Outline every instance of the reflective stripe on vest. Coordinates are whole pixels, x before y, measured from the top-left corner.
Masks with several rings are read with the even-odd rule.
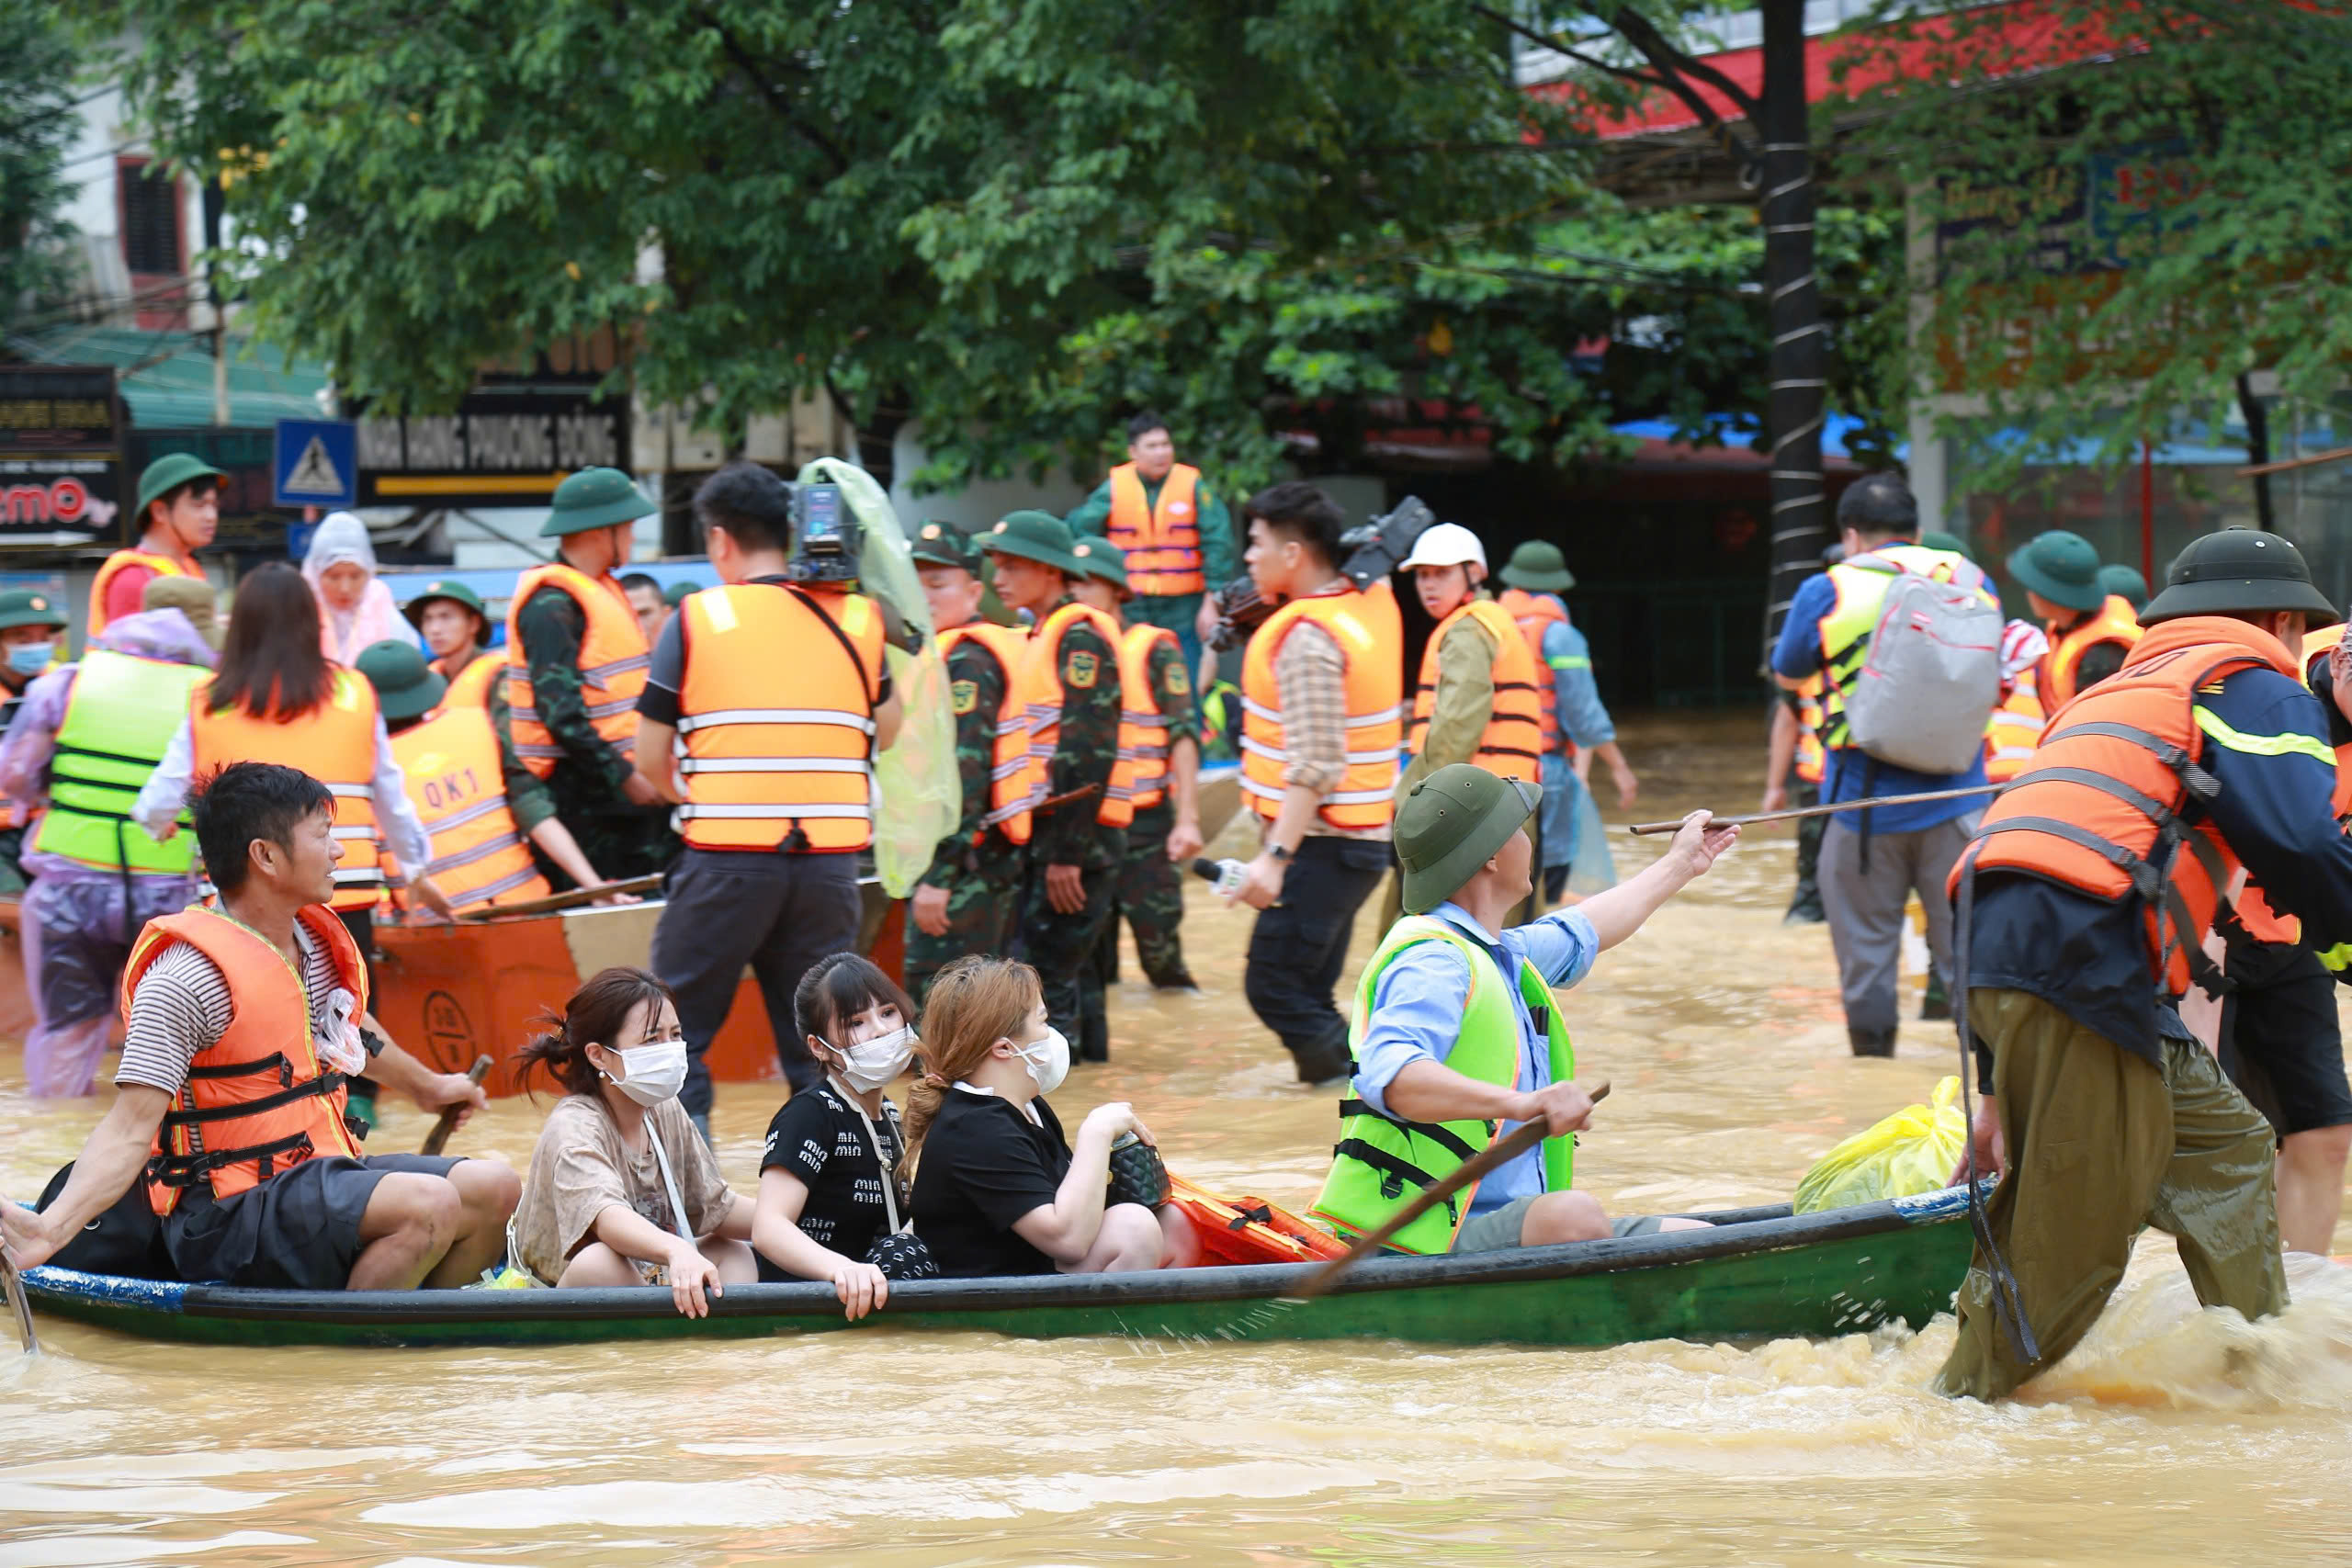
[[[1555,668],[1543,652],[1543,641],[1550,625],[1568,625],[1568,617],[1560,601],[1555,596],[1510,587],[1498,601],[1518,627],[1536,667],[1540,702],[1541,749],[1544,755],[1572,755],[1575,750],[1559,719]],[[1575,661],[1589,669],[1589,659]]]
[[[1981,570],[1961,555],[1914,545],[1890,545],[1830,568],[1828,574],[1838,592],[1833,608],[1818,623],[1824,673],[1822,740],[1825,747],[1835,749],[1849,745],[1844,702],[1868,657],[1871,639],[1888,589],[1897,570],[1916,572],[1941,581],[1974,586],[1991,603],[1995,602]]]
[[[440,705],[444,709],[465,707],[488,710],[492,687],[507,674],[503,656],[476,649],[455,676],[449,676],[443,660],[435,660],[433,666],[448,679],[448,686]]]
[[[1341,1103],[1341,1131],[1333,1167],[1310,1213],[1349,1238],[1374,1231],[1419,1191],[1443,1179],[1494,1139],[1500,1128],[1476,1119],[1433,1124],[1393,1120],[1352,1100]],[[1506,979],[1488,953],[1451,925],[1431,916],[1408,916],[1392,926],[1360,978],[1350,1032],[1351,1054],[1360,1054],[1371,1021],[1378,979],[1399,953],[1426,942],[1443,942],[1462,955],[1468,967],[1469,984],[1457,1040],[1443,1065],[1463,1076],[1499,1087],[1534,1089],[1524,1081],[1522,1039]],[[1574,1052],[1550,989],[1538,972],[1522,959],[1516,980],[1521,998],[1545,1029],[1549,1082],[1566,1082],[1574,1077]],[[1476,1193],[1476,1184],[1403,1228],[1387,1245],[1396,1250],[1423,1255],[1449,1251]],[[1566,1190],[1572,1183],[1574,1138],[1545,1138],[1542,1145],[1545,1190]]]
[[[1496,602],[1474,597],[1447,616],[1432,632],[1424,649],[1414,707],[1408,747],[1417,757],[1421,751],[1435,704],[1442,643],[1458,623],[1473,618],[1489,634],[1497,648],[1492,671],[1493,694],[1489,716],[1476,750],[1467,761],[1497,775],[1539,780],[1542,739],[1538,689],[1549,683],[1539,679],[1540,667],[1510,616]]]
[[[2238,862],[2201,813],[2219,784],[2198,762],[2207,740],[2197,716],[2199,688],[2239,668],[2269,667],[2293,678],[2299,666],[2279,643],[2246,623],[2217,615],[2174,620],[2149,629],[2116,675],[2084,693],[2053,720],[2029,770],[1989,807],[1967,857],[1981,871],[2006,870],[2038,875],[2113,903],[2137,899],[2152,982],[2175,998],[2190,983],[2192,960]],[[1956,866],[1949,886],[1956,890],[1962,869]]]
[[[1044,795],[1044,774],[1035,767],[1030,752],[1030,715],[1035,674],[1025,630],[981,621],[938,633],[944,656],[967,641],[985,650],[1001,668],[1002,694],[993,722],[989,808],[984,816],[981,832],[995,828],[1012,844],[1026,844],[1032,836],[1032,808]]]
[[[455,908],[548,897],[551,889],[537,870],[511,810],[506,794],[496,731],[482,708],[446,707],[390,739],[392,750],[402,770],[407,795],[429,835],[432,858],[425,871]]]
[[[1137,812],[1159,805],[1166,798],[1169,770],[1169,728],[1149,673],[1153,649],[1163,643],[1172,648],[1181,647],[1173,631],[1151,625],[1140,624],[1127,628],[1118,644],[1123,707],[1119,736],[1120,752],[1131,762],[1133,807]]]
[[[143,567],[160,576],[177,577],[193,575],[176,558],[131,547],[115,551],[103,561],[92,581],[85,627],[85,646],[93,645],[110,622],[104,604],[114,577],[128,567]]]
[[[852,592],[809,592],[780,583],[750,583],[699,591],[680,606],[684,659],[676,746],[687,800],[679,809],[685,842],[699,849],[854,852],[872,842],[874,709],[883,668],[883,624],[873,601]]]
[[[189,709],[195,777],[236,761],[269,761],[298,768],[323,784],[334,797],[334,835],[345,852],[334,872],[337,890],[331,906],[338,910],[371,908],[379,899],[382,882],[372,788],[379,712],[373,688],[363,676],[332,664],[330,699],[306,713],[285,716],[256,717],[237,705],[217,711],[209,706],[209,676],[192,689]]]
[[[159,845],[130,817],[135,797],[157,767],[187,712],[190,694],[209,674],[202,667],[150,660],[106,649],[93,649],[77,664],[69,687],[65,715],[56,732],[47,811],[41,816],[31,847],[97,870],[187,875],[193,864],[194,839],[185,810],[178,819],[183,830]]]
[[[172,1213],[183,1190],[201,1182],[223,1201],[314,1155],[360,1156],[361,1151],[344,1121],[343,1076],[325,1070],[318,1056],[304,979],[277,948],[212,908],[200,906],[149,921],[133,946],[119,995],[121,1014],[127,1026],[137,985],[156,959],[177,941],[190,943],[219,967],[230,993],[231,1019],[220,1040],[193,1057],[188,1077],[157,1130],[144,1176],[151,1208],[158,1216]],[[356,997],[355,1020],[369,1004],[366,969],[356,944],[339,919],[315,905],[296,911],[313,942],[326,944],[339,986]]]
[[[1041,798],[1051,791],[1051,761],[1058,745],[1064,695],[1060,671],[1060,642],[1070,627],[1081,620],[1091,626],[1110,651],[1111,673],[1116,674],[1122,633],[1116,621],[1102,611],[1071,600],[1055,608],[1033,632],[1029,652],[1031,695],[1029,708],[1031,764],[1042,784]],[[1100,825],[1125,827],[1132,822],[1135,759],[1123,751],[1114,761],[1112,775],[1098,803],[1095,817]]]
[[[594,578],[560,561],[530,569],[519,580],[509,605],[506,674],[511,738],[519,760],[537,776],[545,780],[567,753],[542,723],[537,709],[520,625],[523,608],[542,587],[553,586],[569,594],[582,608],[586,624],[579,655],[583,705],[596,734],[626,756],[633,755],[637,701],[645,684],[651,660],[640,626],[618,581],[608,574]]]
[[[1247,645],[1242,671],[1241,789],[1251,808],[1269,823],[1279,814],[1286,786],[1284,722],[1274,666],[1282,640],[1302,621],[1311,621],[1333,638],[1340,652],[1343,667],[1345,773],[1318,807],[1319,819],[1336,829],[1360,831],[1385,827],[1392,819],[1402,737],[1401,627],[1388,585],[1382,581],[1369,594],[1353,589],[1290,601],[1262,622]]]
[[[1816,671],[1797,691],[1796,715],[1799,726],[1793,768],[1802,781],[1818,785],[1824,778],[1826,755],[1820,736],[1825,718],[1821,694],[1825,686],[1822,675]]]
[[[1206,587],[1198,528],[1197,492],[1200,470],[1183,464],[1173,465],[1159,488],[1155,504],[1148,501],[1145,484],[1131,462],[1116,466],[1110,472],[1111,506],[1105,527],[1108,540],[1125,552],[1125,569],[1130,588],[1137,594],[1149,596],[1201,593]]]
[[[2052,715],[2083,690],[2078,678],[2081,660],[2090,649],[2101,644],[2120,644],[2128,650],[2143,633],[2128,601],[2110,594],[2097,614],[2055,637],[2036,668],[2036,683],[2045,714]]]
[[[1991,713],[1987,727],[1986,768],[1988,782],[2006,783],[2021,774],[2041,742],[2046,723],[2033,668],[2020,671],[2011,694]]]

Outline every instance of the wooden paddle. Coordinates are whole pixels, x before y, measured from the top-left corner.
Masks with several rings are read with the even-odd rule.
[[[1359,1260],[1374,1254],[1392,1237],[1439,1203],[1476,1182],[1496,1168],[1538,1146],[1545,1137],[1548,1122],[1541,1117],[1526,1122],[1469,1160],[1442,1180],[1422,1192],[1377,1230],[1357,1240],[1345,1255],[1323,1266],[1295,1294],[1295,1299],[1312,1299],[1327,1292],[1342,1274]],[[1589,1100],[1596,1105],[1610,1095],[1611,1085],[1604,1080],[1589,1092]]]
[[[659,890],[664,877],[659,873],[590,888],[579,888],[537,899],[461,911],[457,918],[461,922],[477,923],[507,918],[537,915],[582,906],[616,893],[637,894]]]
[[[28,1299],[19,1272],[4,1256],[0,1256],[0,1291],[4,1291],[9,1302],[25,1355],[38,1354],[40,1348]]]
[[[1713,818],[1712,826],[1742,826],[1816,817],[1868,808],[1935,802],[1997,793],[2009,786],[2005,784],[1989,784],[1982,785],[1906,795],[1888,795],[1740,816]],[[1674,832],[1682,826],[1680,819],[1630,825],[1627,830],[1635,835],[1656,835]]]
[[[424,1142],[419,1154],[427,1156],[438,1156],[456,1128],[460,1111],[459,1107],[450,1107],[444,1110]],[[492,1058],[487,1055],[480,1055],[467,1074],[469,1081],[478,1086],[484,1080],[493,1065]]]

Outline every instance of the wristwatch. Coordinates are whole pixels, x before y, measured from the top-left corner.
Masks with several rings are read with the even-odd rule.
[[[1280,863],[1288,863],[1294,860],[1294,852],[1277,843],[1269,842],[1265,849],[1270,857]]]

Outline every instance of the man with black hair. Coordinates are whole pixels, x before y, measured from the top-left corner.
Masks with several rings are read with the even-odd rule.
[[[1293,1055],[1299,1081],[1314,1086],[1344,1078],[1350,1063],[1347,1021],[1332,1002],[1358,909],[1386,874],[1402,729],[1401,621],[1385,582],[1363,592],[1340,570],[1342,514],[1314,485],[1292,480],[1261,491],[1247,503],[1249,570],[1264,600],[1281,604],[1254,632],[1243,660],[1243,799],[1260,818],[1264,843],[1233,897],[1261,910],[1248,950],[1244,990],[1254,1011]]]
[[[654,935],[650,968],[673,989],[692,1063],[681,1102],[707,1134],[712,1095],[706,1054],[725,1021],[747,964],[760,984],[784,1070],[796,1093],[819,1082],[822,1072],[793,1025],[793,994],[804,973],[823,956],[855,947],[861,912],[856,862],[873,840],[873,754],[894,740],[902,716],[883,660],[884,620],[876,602],[840,584],[797,584],[788,574],[792,488],[763,467],[736,461],[712,474],[694,498],[720,586],[691,594],[663,628],[637,711],[636,776],[662,798],[678,805],[686,847],[669,880],[669,899]]]
[[[189,453],[170,453],[154,460],[142,471],[134,514],[139,537],[135,546],[111,553],[99,568],[92,582],[85,637],[94,642],[110,621],[142,611],[145,584],[158,576],[203,577],[194,553],[212,544],[218,526],[220,490],[227,475]]]
[[[462,1075],[435,1074],[394,1044],[365,1044],[357,1024],[368,1005],[366,969],[344,923],[326,908],[340,855],[327,787],[296,769],[242,761],[207,779],[189,807],[218,900],[149,921],[130,958],[123,1010],[126,1031],[115,1103],[84,1145],[61,1191],[37,1214],[0,1197],[0,1236],[18,1269],[47,1262],[140,1183],[179,1277],[260,1288],[379,1290],[468,1284],[500,1256],[520,1181],[503,1164],[410,1155],[363,1156],[345,1120],[345,1079],[364,1070],[432,1111],[486,1107],[484,1093]],[[249,1085],[262,1076],[277,1089],[258,1094]]]
[[[1899,476],[1874,472],[1854,481],[1840,497],[1837,514],[1845,551],[1844,559],[1800,586],[1773,651],[1772,669],[1781,687],[1797,693],[1816,674],[1822,675],[1823,803],[1942,791],[1985,784],[1985,762],[1981,746],[1967,770],[1949,774],[1926,774],[1870,757],[1852,742],[1844,713],[1860,680],[1879,611],[1897,573],[1915,572],[1975,587],[1992,600],[1981,571],[1961,555],[1919,545],[1917,503]],[[1932,964],[1950,989],[1952,917],[1944,884],[1984,810],[1982,798],[1960,798],[1836,815],[1824,835],[1818,870],[1820,892],[1838,964],[1850,1049],[1856,1056],[1892,1056],[1895,1050],[1898,1015],[1897,967],[1905,909],[1913,892],[1922,900]]]
[[[619,583],[639,622],[649,649],[656,643],[671,612],[671,606],[659,582],[647,573],[632,572],[619,577]]]
[[[1179,637],[1187,671],[1198,671],[1203,644],[1216,626],[1216,614],[1206,589],[1229,581],[1238,571],[1233,523],[1224,504],[1211,494],[1197,468],[1175,461],[1175,448],[1164,417],[1146,410],[1127,422],[1129,461],[1114,468],[1104,481],[1065,521],[1074,536],[1102,536],[1125,552],[1136,622],[1170,628]]]

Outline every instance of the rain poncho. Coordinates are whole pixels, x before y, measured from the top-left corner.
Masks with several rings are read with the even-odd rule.
[[[322,648],[326,657],[346,667],[355,666],[359,652],[378,642],[396,639],[421,648],[419,636],[400,611],[388,586],[378,577],[376,558],[365,523],[351,513],[339,512],[328,515],[317,527],[301,569],[319,603],[322,624]],[[338,611],[329,602],[322,579],[327,568],[345,561],[362,566],[369,578],[356,609]]]

